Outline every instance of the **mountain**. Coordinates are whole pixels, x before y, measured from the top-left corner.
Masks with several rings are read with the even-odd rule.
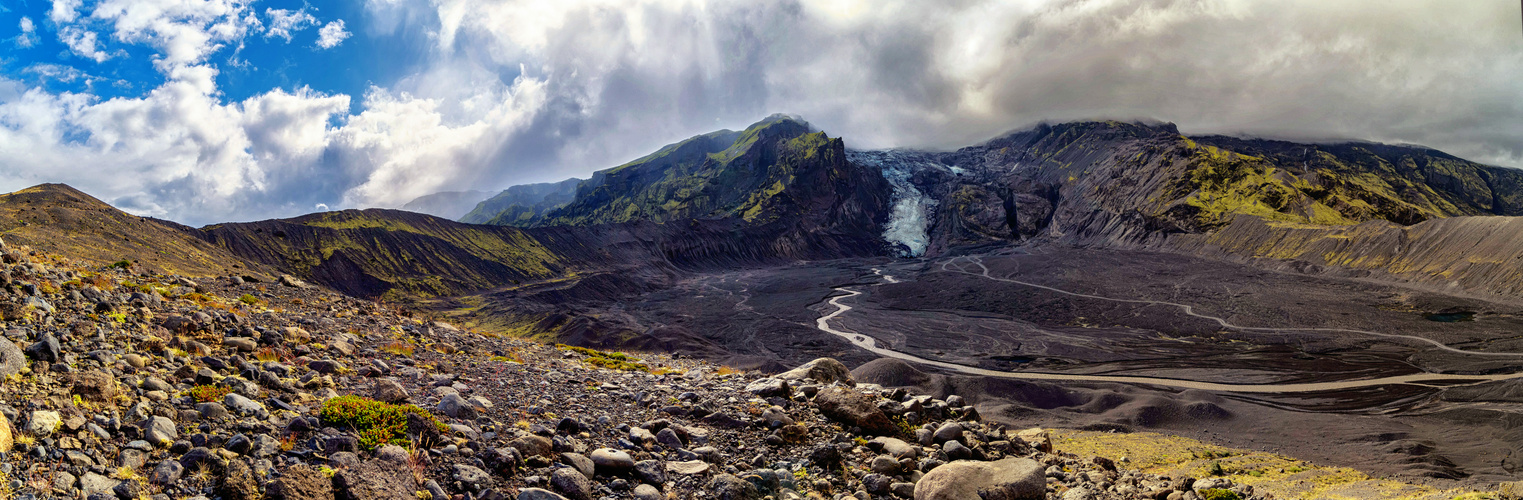
[[[843,141],[812,130],[806,122],[784,115],[773,115],[739,132],[723,130],[690,138],[623,165],[595,173],[591,179],[578,185],[574,197],[567,203],[534,216],[497,215],[494,222],[524,227],[579,226],[647,221],[659,223],[696,219],[733,219],[748,226],[795,225],[798,238],[809,238],[805,233],[830,232],[876,234],[875,226],[884,220],[888,185],[877,170],[863,168],[847,161]]]
[[[1181,135],[1172,124],[1081,122],[1036,127],[953,152],[863,151],[850,153],[853,162],[879,167],[894,183],[896,220],[917,221],[924,235],[900,235],[900,240],[923,240],[931,256],[961,245],[1037,239],[1085,245],[1145,245],[1161,243],[1170,234],[1213,232],[1246,215],[1275,221],[1344,226],[1378,219],[1405,225],[1436,218],[1472,215],[1523,215],[1523,172],[1469,162],[1428,148],[1357,143],[1307,144],[1210,136],[1193,138]]]
[[[573,178],[561,182],[533,184],[513,186],[475,205],[468,213],[458,218],[460,222],[476,224],[509,225],[517,225],[521,221],[531,220],[551,209],[560,207],[571,201],[581,180]]]
[[[43,184],[0,196],[0,232],[8,243],[25,245],[37,250],[66,256],[100,267],[127,259],[142,270],[201,277],[269,271],[265,266],[251,263],[218,246],[201,240],[183,231],[183,227],[171,222],[130,215],[72,187],[61,184]]]
[[[449,219],[457,219],[465,215],[482,200],[488,197],[490,193],[482,191],[460,191],[458,192],[440,192],[419,197],[403,205],[402,210],[426,214]]]

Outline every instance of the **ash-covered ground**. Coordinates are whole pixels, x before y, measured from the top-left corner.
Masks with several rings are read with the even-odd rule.
[[[1014,425],[1161,431],[1233,446],[1277,452],[1322,463],[1351,466],[1374,474],[1484,484],[1517,479],[1523,448],[1522,379],[1485,382],[1454,380],[1358,386],[1362,380],[1430,373],[1489,375],[1523,372],[1523,342],[1523,304],[1461,297],[1376,282],[1287,273],[1166,253],[1052,248],[1003,250],[993,254],[909,261],[847,260],[699,276],[674,288],[623,301],[616,308],[649,328],[679,329],[704,338],[728,351],[726,362],[779,369],[825,355],[856,366],[879,357],[817,327],[817,320],[845,305],[851,308],[828,321],[833,328],[873,337],[880,345],[918,358],[1003,371],[1144,377],[1264,387],[1256,392],[1204,390],[1162,384],[1008,379],[961,374],[922,365],[935,376],[919,382],[930,391],[961,394],[976,402],[985,414]],[[1339,390],[1273,392],[1278,385],[1347,381]]]

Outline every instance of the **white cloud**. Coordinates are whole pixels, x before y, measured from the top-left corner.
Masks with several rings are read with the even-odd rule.
[[[966,145],[1039,120],[1150,117],[1175,121],[1188,131],[1361,138],[1426,144],[1479,161],[1523,166],[1523,53],[1516,52],[1516,11],[1505,5],[1241,0],[1219,2],[1126,0],[913,2],[849,0],[727,2],[699,0],[568,0],[564,1],[368,0],[364,26],[335,20],[318,29],[317,47],[332,48],[356,31],[426,44],[418,72],[374,87],[362,97],[276,89],[230,103],[217,86],[219,50],[238,46],[251,34],[286,39],[321,23],[307,9],[254,11],[251,0],[103,0],[88,7],[76,0],[55,0],[48,16],[71,51],[98,62],[122,53],[115,44],[140,44],[155,49],[154,65],[167,81],[137,98],[103,99],[89,93],[54,93],[0,77],[0,190],[49,181],[66,181],[141,213],[197,223],[294,215],[317,207],[395,206],[430,192],[559,179],[618,164],[680,138],[722,127],[736,128],[773,112],[798,113],[854,147]],[[37,66],[38,77],[88,79],[84,72]]]
[[[30,17],[24,16],[20,18],[18,25],[21,32],[15,39],[16,45],[21,48],[30,48],[40,41],[35,34],[35,26]]]
[[[295,11],[284,9],[266,9],[266,13],[271,19],[267,30],[264,35],[265,38],[277,37],[284,38],[289,44],[294,33],[301,31],[318,24],[318,20],[303,9]]]
[[[61,24],[73,22],[77,17],[77,10],[82,4],[84,0],[53,0],[52,5],[49,11],[49,19],[56,23]]]
[[[98,63],[108,60],[112,56],[104,51],[97,48],[98,42],[96,32],[77,26],[64,26],[59,31],[59,40],[69,47],[73,53],[82,57],[93,60]]]
[[[330,49],[337,46],[352,35],[350,32],[346,31],[345,21],[341,19],[328,23],[319,30],[319,38],[317,45],[324,49]]]

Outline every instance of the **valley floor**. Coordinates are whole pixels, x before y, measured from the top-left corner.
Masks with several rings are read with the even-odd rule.
[[[917,360],[929,379],[898,381],[934,393],[960,394],[977,403],[984,415],[1018,426],[1045,425],[1104,431],[1157,431],[1235,447],[1283,454],[1320,463],[1352,466],[1376,476],[1482,487],[1516,479],[1523,439],[1517,406],[1523,369],[1523,306],[1365,281],[1278,272],[1166,253],[1048,247],[921,261],[847,260],[706,275],[619,304],[615,311],[642,328],[702,337],[725,353],[693,352],[736,365],[774,369],[829,355],[855,366],[885,355]]]

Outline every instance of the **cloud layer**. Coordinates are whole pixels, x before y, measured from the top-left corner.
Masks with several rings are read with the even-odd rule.
[[[89,75],[90,65],[119,56],[122,45],[150,46],[162,83],[136,97],[103,98],[87,93],[52,92],[23,83],[22,75],[0,75],[0,188],[14,189],[41,182],[68,182],[133,211],[194,224],[292,215],[323,207],[397,206],[432,191],[490,188],[576,176],[620,163],[683,137],[724,127],[735,128],[773,112],[798,113],[854,147],[957,147],[1041,120],[1152,118],[1177,122],[1186,132],[1375,140],[1427,144],[1480,162],[1523,167],[1523,43],[1516,3],[1352,2],[1135,0],[894,2],[839,0],[732,2],[694,0],[475,2],[460,0],[369,0],[362,19],[322,19],[321,11],[262,9],[245,0],[55,2],[44,21],[25,20],[25,37],[54,36],[80,58],[74,68],[36,65],[30,74]],[[217,87],[218,61],[252,36],[290,40],[294,33],[320,26],[313,50],[333,49],[352,35],[427,44],[414,71],[355,96],[304,87],[276,89],[231,103]]]

